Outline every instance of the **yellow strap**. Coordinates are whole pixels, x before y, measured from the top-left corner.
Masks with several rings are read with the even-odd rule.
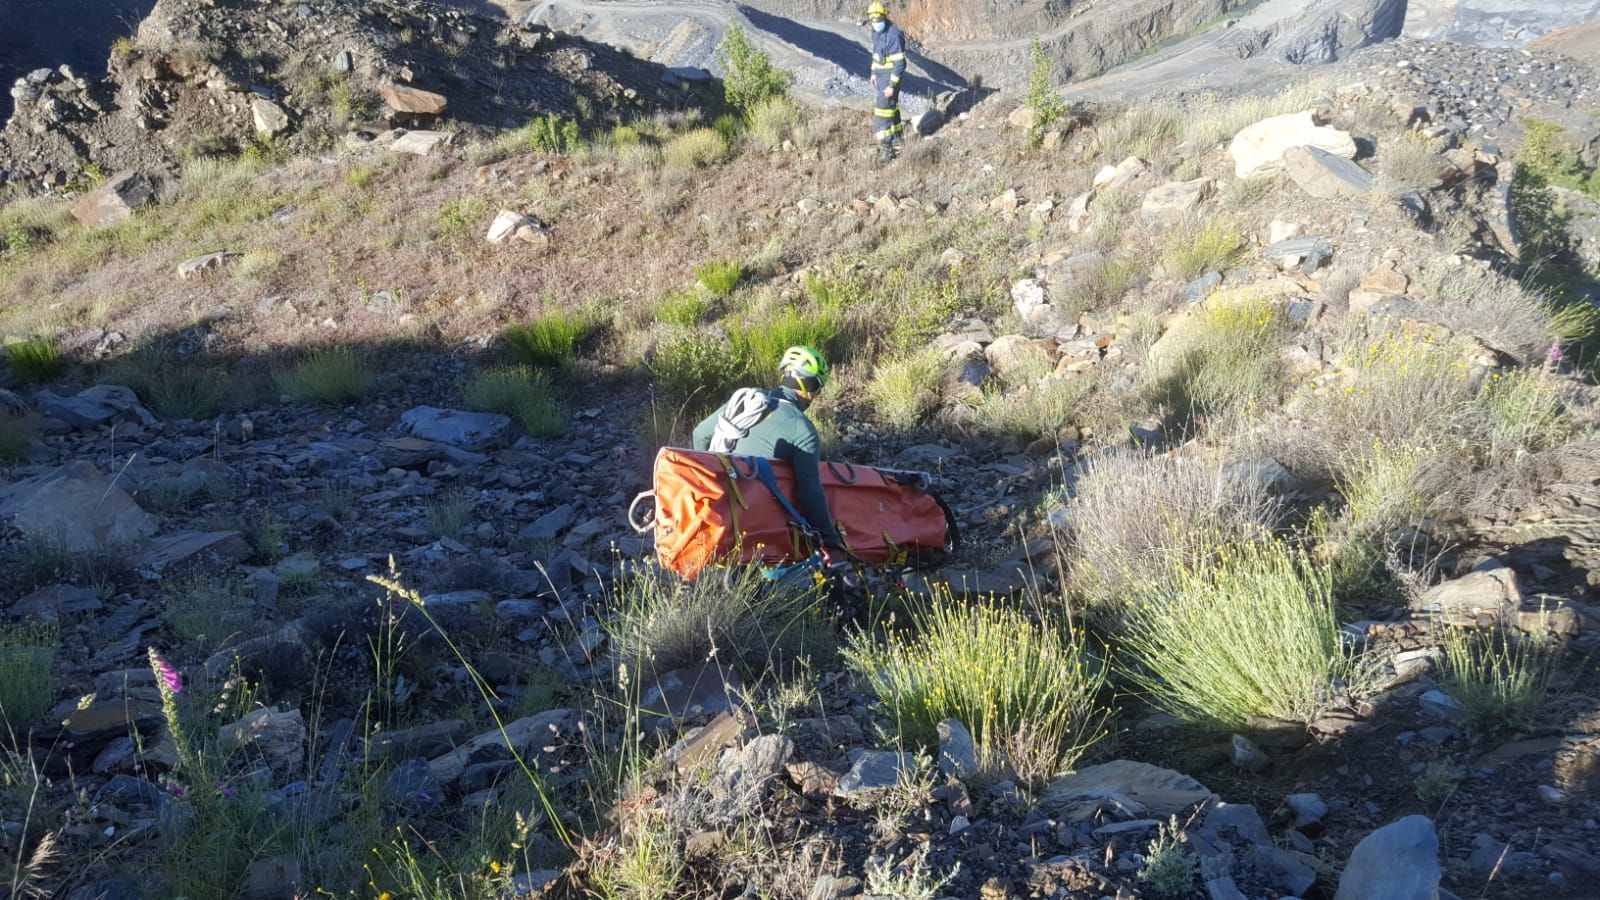
[[[748,504],[742,496],[737,483],[739,477],[730,457],[723,455],[717,455],[720,460],[729,479],[730,491],[740,506],[749,509]]]
[[[900,112],[896,106],[895,108],[875,108],[874,112],[876,116],[886,118],[891,118],[896,116]]]

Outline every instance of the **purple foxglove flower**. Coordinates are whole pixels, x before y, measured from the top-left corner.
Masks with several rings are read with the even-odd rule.
[[[151,667],[164,690],[174,695],[182,693],[183,683],[181,673],[161,656],[154,648],[150,648],[148,652]]]

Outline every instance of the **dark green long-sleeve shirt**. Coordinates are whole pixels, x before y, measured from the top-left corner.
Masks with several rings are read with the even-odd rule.
[[[814,425],[800,408],[792,391],[787,388],[778,388],[780,401],[775,409],[759,422],[736,444],[733,453],[764,457],[790,462],[795,473],[796,503],[824,545],[838,547],[842,544],[821,485],[820,472],[820,437]],[[692,443],[697,450],[708,450],[718,419],[724,410],[720,407],[695,426]]]

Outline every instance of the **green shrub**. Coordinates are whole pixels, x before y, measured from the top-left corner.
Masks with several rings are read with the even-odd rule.
[[[530,365],[548,368],[560,367],[570,362],[578,346],[592,332],[593,324],[587,316],[567,311],[551,311],[525,324],[507,327],[504,337],[517,360]]]
[[[745,122],[738,116],[731,114],[724,114],[717,117],[713,122],[711,128],[719,134],[730,146],[736,141],[744,130]]]
[[[1283,372],[1277,352],[1288,331],[1288,321],[1279,305],[1252,296],[1228,297],[1215,295],[1197,307],[1181,332],[1171,337],[1169,347],[1152,370],[1157,379],[1151,384],[1151,398],[1184,416],[1216,416],[1274,401],[1282,388]]]
[[[1208,272],[1225,270],[1238,261],[1246,243],[1238,225],[1231,219],[1216,217],[1206,221],[1196,229],[1178,229],[1173,232],[1175,238],[1163,257],[1163,265],[1169,275],[1186,280],[1195,278]]]
[[[891,427],[905,429],[919,424],[938,407],[942,380],[949,363],[943,351],[931,347],[877,365],[866,389],[867,396],[879,418]]]
[[[32,623],[0,625],[0,726],[8,733],[21,737],[44,716],[54,703],[53,677],[55,656],[58,644],[58,632],[54,626]]]
[[[714,400],[719,403],[743,378],[748,366],[745,358],[721,335],[699,331],[686,331],[666,339],[647,360],[646,367],[656,384],[672,396],[684,400],[695,399],[702,402]]]
[[[450,201],[440,208],[435,218],[435,238],[442,240],[462,240],[471,237],[480,228],[489,208],[487,201],[480,198],[463,198]]]
[[[1145,862],[1137,874],[1137,878],[1159,896],[1182,897],[1189,896],[1196,886],[1198,871],[1198,859],[1183,847],[1184,832],[1175,815],[1168,822],[1160,825],[1156,837],[1152,839],[1145,853]]]
[[[469,409],[501,413],[517,419],[528,435],[535,437],[555,437],[565,432],[568,418],[567,410],[556,396],[548,381],[539,373],[526,366],[514,366],[488,370],[475,376],[464,391],[464,403]]]
[[[1036,147],[1042,143],[1045,132],[1068,115],[1068,107],[1054,86],[1056,65],[1043,47],[1039,39],[1035,36],[1030,47],[1031,63],[1025,102],[1034,112],[1034,122],[1029,131],[1029,143]]]
[[[1526,131],[1523,147],[1516,154],[1517,163],[1538,179],[1595,197],[1600,197],[1600,171],[1583,163],[1574,146],[1562,138],[1563,128],[1551,122],[1540,120],[1523,120]]]
[[[372,377],[359,362],[352,351],[345,349],[315,350],[287,371],[276,376],[279,391],[295,399],[313,401],[333,405],[341,405],[355,402],[365,395],[372,383]]]
[[[691,328],[701,323],[710,312],[713,305],[713,298],[707,291],[690,289],[671,293],[659,299],[654,310],[654,317],[659,321],[685,328]]]
[[[714,295],[724,297],[729,295],[744,276],[744,269],[742,263],[736,260],[717,260],[703,263],[695,267],[694,271],[699,284]]]
[[[1028,440],[1047,437],[1054,438],[1067,426],[1082,422],[1085,402],[1093,388],[1092,381],[1087,378],[1047,378],[1021,389],[1005,393],[989,394],[978,408],[978,426],[984,432],[1000,435],[1012,435]]]
[[[1119,664],[1125,676],[1144,690],[1154,705],[1184,720],[1238,731],[1259,717],[1308,722],[1327,706],[1351,670],[1351,657],[1340,641],[1330,574],[1281,541],[1269,540],[1220,547],[1213,562],[1179,571],[1174,580],[1142,595],[1124,612]]]
[[[828,357],[832,351],[838,332],[838,321],[828,312],[807,310],[785,305],[756,320],[744,322],[731,338],[745,360],[745,372],[758,381],[772,378],[784,351],[795,345],[812,346]]]
[[[784,98],[769,98],[756,105],[749,113],[749,124],[751,133],[762,148],[770,151],[781,147],[785,141],[792,139],[802,123],[801,109],[794,103]]]
[[[769,54],[753,45],[744,29],[731,20],[714,55],[724,71],[723,82],[724,97],[729,106],[748,117],[762,102],[776,98],[785,98],[794,80],[793,74],[777,68],[773,63]]]
[[[67,363],[54,342],[43,338],[34,338],[4,344],[4,359],[7,367],[13,376],[25,382],[42,382],[56,377],[66,370]]]
[[[1087,650],[1083,634],[1068,623],[1048,619],[1038,624],[1016,611],[998,606],[967,605],[945,597],[911,613],[911,631],[881,641],[859,631],[850,637],[845,655],[855,670],[868,681],[898,739],[911,747],[937,745],[937,723],[950,717],[959,720],[974,734],[982,766],[994,773],[1012,772],[1028,781],[1041,780],[1068,769],[1105,734],[1109,711],[1097,703],[1106,678],[1105,667]]]
[[[1219,545],[1247,543],[1268,535],[1281,519],[1282,510],[1259,483],[1251,479],[1230,478],[1219,463],[1134,453],[1096,455],[1085,462],[1068,505],[1070,539],[1059,544],[1069,548],[1072,583],[1092,602],[1117,606],[1132,597],[1157,591],[1177,580],[1179,573],[1201,567]]]
[[[1518,637],[1491,629],[1448,628],[1445,634],[1441,684],[1446,693],[1461,703],[1466,724],[1478,733],[1527,728],[1545,701],[1561,647],[1559,638],[1545,630]]]
[[[677,169],[694,169],[709,166],[727,159],[730,148],[728,140],[716,130],[709,128],[697,128],[672,138],[663,149],[663,156],[666,166]]]
[[[568,154],[577,149],[582,142],[579,123],[553,113],[533,118],[525,127],[525,135],[528,148],[535,152],[558,154]]]

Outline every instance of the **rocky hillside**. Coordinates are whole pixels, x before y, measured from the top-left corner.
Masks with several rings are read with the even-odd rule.
[[[16,109],[0,137],[0,177],[60,187],[91,163],[102,171],[170,166],[183,158],[260,146],[289,150],[313,148],[356,127],[376,134],[392,124],[426,124],[447,108],[452,129],[466,134],[504,127],[543,113],[573,114],[577,109],[633,111],[668,103],[660,70],[604,46],[424,2],[349,3],[332,0],[287,5],[246,0],[160,0],[132,36],[111,46],[108,75],[100,79],[84,78],[67,67],[31,71],[10,89]]]
[[[0,141],[28,176],[0,208],[0,896],[243,897],[1309,898],[1586,897],[1600,870],[1600,701],[1590,667],[1600,636],[1600,320],[1600,184],[1593,69],[1557,54],[1399,40],[1368,48],[1276,93],[1031,108],[1009,92],[936,97],[898,161],[874,169],[861,113],[771,100],[733,116],[716,92],[564,33],[418,5],[163,3],[104,83],[44,76]],[[656,456],[737,385],[769,381],[778,352],[795,341],[823,347],[836,372],[813,410],[830,458],[928,472],[965,534],[961,550],[934,569],[859,571],[828,589],[783,590],[736,566],[685,583],[654,565],[653,538],[626,518]],[[341,118],[312,91],[388,91],[390,109]]]

